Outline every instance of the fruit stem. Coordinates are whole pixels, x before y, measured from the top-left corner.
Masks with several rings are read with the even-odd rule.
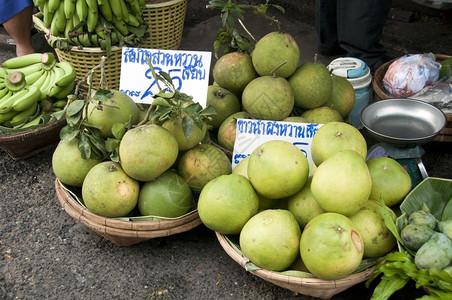
[[[22,90],[25,86],[26,85],[25,78],[24,74],[21,72],[14,72],[10,74],[7,79],[8,82],[7,87],[10,91],[15,92]]]
[[[318,55],[316,52],[314,55],[314,60],[313,58],[314,63],[317,63],[318,61]]]
[[[41,59],[42,67],[44,70],[48,71],[52,70],[56,63],[55,55],[51,52],[45,52],[44,54],[43,52]]]
[[[279,65],[273,69],[270,73],[272,76],[273,77],[275,78],[276,76],[276,71],[285,64],[287,63],[287,60],[284,61]]]

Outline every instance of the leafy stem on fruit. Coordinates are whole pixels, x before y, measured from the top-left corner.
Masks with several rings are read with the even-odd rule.
[[[211,0],[207,6],[207,8],[218,9],[221,11],[222,27],[217,32],[214,44],[215,57],[218,58],[221,45],[229,45],[224,49],[223,54],[224,54],[236,51],[240,51],[247,52],[252,45],[249,39],[238,31],[235,27],[235,19],[237,19],[241,26],[252,40],[256,43],[256,40],[245,26],[243,22],[244,18],[243,14],[246,10],[250,10],[255,14],[262,16],[272,24],[275,23],[277,26],[279,32],[281,28],[281,23],[273,16],[268,16],[267,14],[269,6],[275,8],[283,13],[286,13],[282,6],[274,4],[270,4],[270,0],[265,0],[265,3],[256,5],[246,4],[240,4],[235,0]]]
[[[190,136],[195,125],[202,130],[205,122],[208,118],[216,113],[215,109],[209,105],[204,108],[197,102],[193,102],[193,97],[179,91],[174,85],[171,78],[167,73],[162,71],[156,72],[148,57],[147,61],[154,79],[160,91],[152,96],[154,99],[144,118],[137,126],[141,125],[149,121],[156,124],[162,125],[165,121],[175,119],[182,119],[182,129],[185,137]]]
[[[113,92],[109,90],[105,75],[105,57],[102,57],[100,64],[89,71],[80,81],[76,86],[74,94],[68,96],[68,104],[63,111],[66,118],[67,124],[60,132],[60,139],[68,141],[78,138],[78,147],[81,153],[81,157],[85,159],[99,159],[103,160],[108,158],[117,162],[119,161],[118,149],[120,140],[126,131],[131,128],[131,118],[126,123],[117,123],[113,125],[112,131],[114,138],[106,138],[102,136],[101,126],[92,123],[88,121],[88,116],[95,109],[101,110],[106,106],[119,109],[119,107],[104,103],[113,96]],[[93,88],[93,77],[96,69],[101,69],[101,74],[99,88],[94,93]],[[88,82],[88,90],[85,94],[79,91],[80,85],[84,82]],[[93,110],[89,111],[89,104],[92,104]]]

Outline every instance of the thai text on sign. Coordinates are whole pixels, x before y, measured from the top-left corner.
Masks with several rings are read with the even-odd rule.
[[[211,60],[211,52],[203,51],[194,51],[150,49],[123,47],[121,61],[120,91],[130,96],[135,102],[140,103],[151,104],[153,100],[153,95],[159,92],[159,87],[153,77],[148,62],[148,57],[156,73],[162,71],[168,74],[171,78],[176,89],[188,95],[193,97],[193,101],[199,103],[205,108],[207,96],[207,90],[209,82],[209,75]],[[160,88],[165,87],[159,81]]]
[[[312,139],[317,131],[324,124],[303,123],[267,120],[245,119],[237,118],[236,135],[232,159],[232,169],[243,159],[250,155],[255,148],[268,141],[273,140],[282,140],[287,141],[298,147],[306,156],[311,167],[313,162],[311,156],[311,147]]]

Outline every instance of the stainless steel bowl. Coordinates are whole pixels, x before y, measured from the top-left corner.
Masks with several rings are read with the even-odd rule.
[[[409,147],[424,144],[434,139],[447,124],[447,119],[445,115],[441,110],[430,104],[419,100],[403,98],[393,98],[374,102],[363,109],[360,115],[361,122],[369,134],[379,141],[394,144],[398,146]]]

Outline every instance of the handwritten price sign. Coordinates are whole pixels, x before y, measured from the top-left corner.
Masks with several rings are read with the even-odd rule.
[[[193,101],[199,103],[202,107],[206,107],[207,91],[209,80],[209,75],[211,60],[211,52],[203,51],[193,51],[150,49],[123,47],[122,51],[120,85],[120,91],[128,95],[138,103],[151,104],[153,100],[153,95],[159,92],[159,88],[154,79],[148,63],[148,57],[156,72],[162,71],[168,74],[172,79],[175,88],[188,95],[193,97]]]

